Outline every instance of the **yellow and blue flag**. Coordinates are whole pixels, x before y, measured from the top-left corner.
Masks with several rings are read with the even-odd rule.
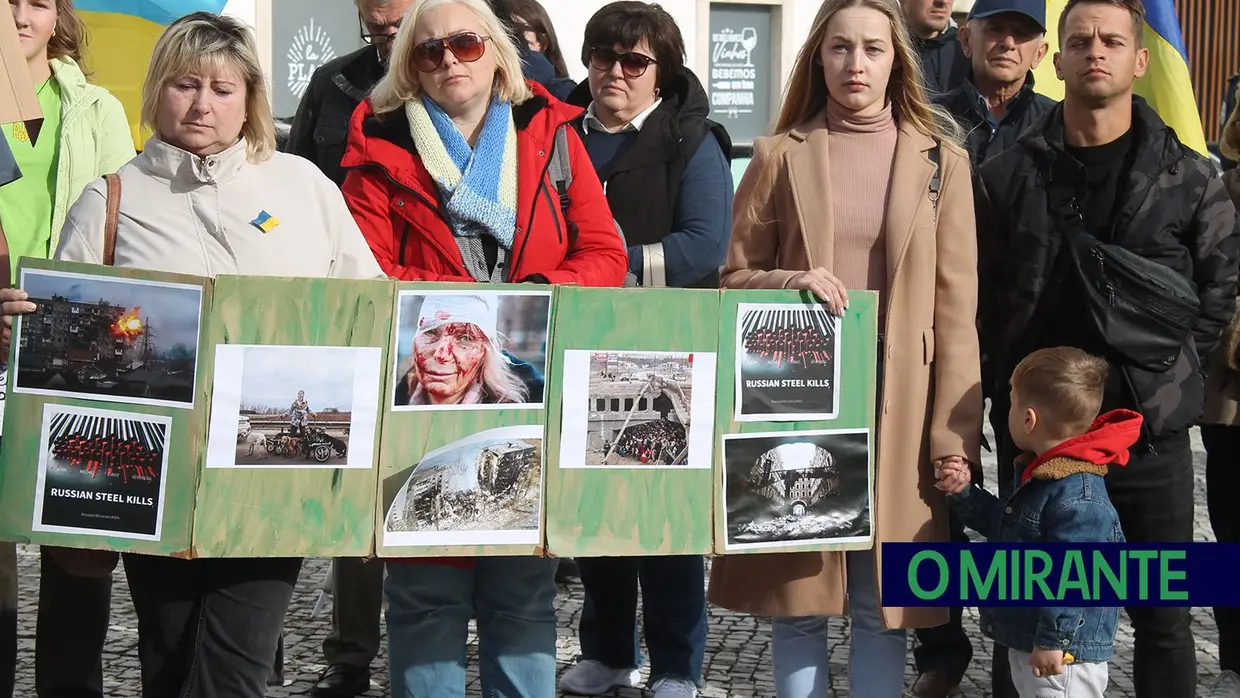
[[[86,62],[93,75],[91,81],[107,89],[122,102],[131,126],[136,147],[141,147],[144,139],[140,132],[141,90],[155,43],[166,27],[178,18],[196,11],[222,12],[226,0],[76,0],[74,7],[88,28],[90,41],[87,47]]]
[[[1146,19],[1144,45],[1149,51],[1149,62],[1145,75],[1136,81],[1135,92],[1144,97],[1164,121],[1175,130],[1180,141],[1203,155],[1208,154],[1204,132],[1193,89],[1181,29],[1173,0],[1144,0]],[[1036,91],[1056,100],[1063,100],[1065,86],[1056,76],[1051,57],[1059,47],[1057,29],[1058,21],[1067,0],[1047,0],[1047,40],[1051,48],[1047,57],[1035,72]]]

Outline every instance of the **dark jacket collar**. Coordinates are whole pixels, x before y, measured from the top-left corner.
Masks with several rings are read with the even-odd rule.
[[[331,81],[337,88],[356,101],[360,103],[384,74],[385,68],[380,60],[376,49],[371,46],[365,46],[336,60],[335,70],[331,74]]]
[[[1186,151],[1173,130],[1159,116],[1142,97],[1134,95],[1132,99],[1133,120],[1132,125],[1137,157],[1133,167],[1135,171],[1153,174],[1160,172],[1186,156]],[[1041,120],[1022,135],[1018,142],[1030,150],[1036,157],[1055,161],[1066,155],[1063,116],[1063,102],[1058,102]]]

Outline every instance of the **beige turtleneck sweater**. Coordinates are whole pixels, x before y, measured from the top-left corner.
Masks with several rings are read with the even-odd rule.
[[[830,180],[834,230],[834,267],[832,271],[848,289],[885,292],[887,285],[884,228],[892,166],[898,133],[890,105],[876,115],[863,117],[829,99],[827,113],[829,136]],[[884,305],[880,300],[880,324]]]

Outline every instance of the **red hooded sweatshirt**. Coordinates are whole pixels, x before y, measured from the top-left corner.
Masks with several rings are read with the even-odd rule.
[[[1140,438],[1143,419],[1140,414],[1130,410],[1117,409],[1098,416],[1085,434],[1069,439],[1045,452],[1028,464],[1024,469],[1021,481],[1022,486],[1029,481],[1038,467],[1055,458],[1069,458],[1097,465],[1108,465],[1125,466],[1129,459],[1129,450]]]

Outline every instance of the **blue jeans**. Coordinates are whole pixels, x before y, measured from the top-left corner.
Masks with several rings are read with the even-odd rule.
[[[700,685],[708,621],[703,557],[699,556],[651,556],[637,557],[576,558],[586,595],[579,630],[583,658],[596,660],[613,669],[640,667],[641,661],[636,619],[639,583],[642,591],[644,629],[651,662],[650,683],[666,678],[683,679]]]
[[[905,630],[888,630],[884,628],[875,585],[875,563],[872,551],[847,552],[847,578],[851,626],[849,673],[851,695],[861,698],[900,698],[903,691],[907,643]],[[831,695],[828,664],[830,645],[828,633],[828,617],[822,616],[774,618],[772,634],[772,649],[774,676],[778,698],[827,698]]]
[[[557,628],[554,608],[556,559],[524,557],[478,557],[473,568],[421,563],[388,562],[386,583],[388,643],[391,694],[393,698],[442,698],[465,697],[468,626],[472,616],[477,618],[481,686],[483,695],[494,698],[544,698],[555,694]]]

